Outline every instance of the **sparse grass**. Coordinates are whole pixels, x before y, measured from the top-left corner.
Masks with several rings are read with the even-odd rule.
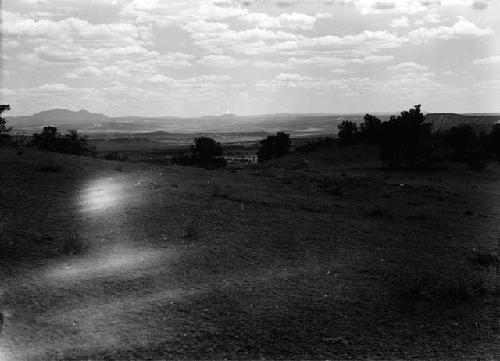
[[[430,296],[439,297],[445,300],[452,301],[465,301],[488,294],[496,294],[498,291],[498,274],[492,269],[484,269],[480,270],[471,268],[466,262],[459,262],[454,264],[443,264],[437,267],[434,265],[405,265],[397,269],[396,282],[395,288],[398,290],[399,295],[407,299],[419,299],[425,296]]]
[[[85,254],[89,249],[89,242],[84,240],[73,234],[68,237],[64,238],[57,249],[57,253],[61,256],[79,256]]]
[[[62,165],[58,164],[50,164],[42,166],[41,166],[37,168],[38,171],[52,173],[57,173],[61,171],[62,169]]]
[[[199,239],[200,231],[199,222],[198,218],[194,217],[190,219],[186,219],[185,226],[184,224],[184,229],[183,238],[188,239],[195,241]]]
[[[376,205],[367,212],[364,214],[368,217],[381,218],[390,218],[394,217],[394,214],[379,204],[377,205]]]
[[[124,152],[108,152],[104,154],[104,159],[108,160],[119,161],[124,162],[128,160],[128,154]]]

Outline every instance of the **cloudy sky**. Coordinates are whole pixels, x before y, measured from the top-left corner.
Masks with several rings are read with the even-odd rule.
[[[1,68],[0,101],[12,105],[11,115],[27,114],[52,108],[85,109],[110,115],[181,115],[186,116],[223,113],[252,114],[283,112],[370,112],[399,111],[421,102],[425,112],[500,112],[500,0],[293,0],[185,0],[3,0],[1,12]]]

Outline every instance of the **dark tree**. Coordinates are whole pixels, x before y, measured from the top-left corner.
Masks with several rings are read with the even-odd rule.
[[[500,158],[500,124],[496,123],[493,127],[491,132],[485,141],[487,149],[492,153],[498,158]]]
[[[364,123],[361,124],[360,129],[360,137],[362,141],[370,144],[374,144],[378,143],[380,134],[381,120],[378,118],[367,113],[364,117]]]
[[[466,157],[467,153],[471,151],[479,145],[479,138],[474,130],[471,126],[467,125],[461,125],[450,129],[447,136],[447,140],[449,145],[454,148],[457,159],[463,159]]]
[[[195,139],[195,143],[191,147],[192,157],[195,162],[202,165],[206,165],[210,164],[217,163],[217,157],[222,156],[223,152],[222,146],[213,139],[208,137],[199,137]]]
[[[261,146],[257,154],[259,162],[267,161],[273,158],[282,156],[288,153],[291,145],[290,135],[286,133],[282,132],[278,132],[275,136],[268,136],[267,138],[260,141]]]
[[[67,132],[64,137],[58,137],[57,142],[56,150],[59,152],[73,154],[77,155],[84,154],[90,154],[94,153],[94,149],[88,144],[87,136],[79,136],[77,130],[74,129]]]
[[[355,143],[358,138],[358,129],[356,123],[353,122],[348,120],[347,120],[342,121],[338,126],[338,136],[341,144],[343,145],[347,145]]]
[[[33,145],[45,150],[50,151],[56,151],[57,139],[59,136],[59,134],[56,127],[48,126],[43,128],[42,132],[38,134],[38,133],[33,134],[32,143]]]
[[[32,145],[44,150],[48,151],[80,155],[90,154],[90,155],[94,154],[93,148],[89,145],[86,137],[79,136],[77,130],[69,130],[63,137],[58,131],[56,127],[48,126],[49,127],[44,127],[41,133],[34,133],[32,140]]]
[[[379,141],[381,161],[388,166],[395,167],[405,164],[410,167],[425,165],[429,162],[432,154],[433,148],[431,132],[431,124],[425,123],[425,118],[420,109],[421,105],[417,105],[408,111],[404,111],[397,117],[391,116],[390,120],[381,124]]]
[[[5,139],[9,138],[9,134],[8,134],[11,130],[12,128],[6,126],[6,120],[5,118],[1,116],[2,114],[3,113],[10,110],[10,105],[0,105],[0,143],[3,139]]]

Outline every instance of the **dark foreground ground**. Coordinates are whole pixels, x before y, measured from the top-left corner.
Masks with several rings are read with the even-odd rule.
[[[219,359],[345,359],[500,360],[500,308],[498,263],[500,228],[500,169],[497,164],[482,172],[471,172],[464,166],[451,164],[423,173],[381,171],[373,149],[355,148],[331,148],[311,154],[293,155],[278,162],[243,170],[209,170],[121,163],[52,154],[52,162],[63,166],[59,172],[45,172],[39,168],[48,164],[44,153],[28,152],[21,156],[8,149],[0,149],[0,307],[6,319],[0,340],[0,360],[82,360]]]

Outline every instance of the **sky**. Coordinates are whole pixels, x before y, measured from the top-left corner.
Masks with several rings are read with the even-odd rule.
[[[398,112],[420,103],[424,112],[500,112],[500,0],[188,0],[2,0],[1,5],[1,58],[0,103],[12,105],[10,115],[23,115],[54,108],[84,109],[109,115],[174,116],[193,116],[231,113],[242,115],[273,113],[337,113]]]

